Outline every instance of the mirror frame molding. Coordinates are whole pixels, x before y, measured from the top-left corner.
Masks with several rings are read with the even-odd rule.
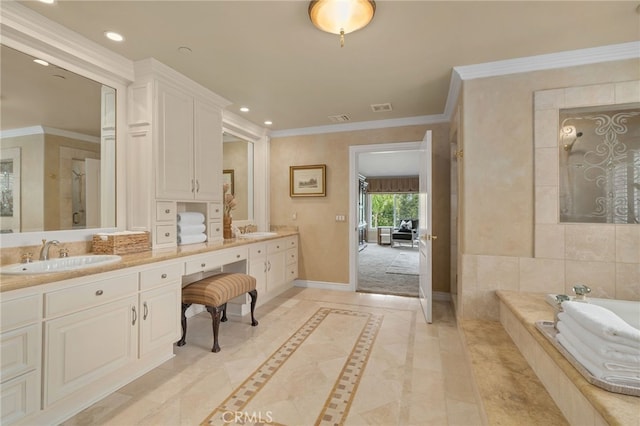
[[[116,159],[118,166],[116,170],[116,228],[94,228],[81,230],[43,231],[9,234],[0,234],[0,247],[12,247],[40,245],[42,238],[55,239],[65,242],[88,240],[97,232],[109,232],[126,229],[126,159],[125,150],[127,138],[126,128],[127,116],[127,86],[134,81],[134,71],[133,62],[99,45],[15,2],[3,2],[0,12],[0,34],[2,38],[2,44],[30,55],[42,58],[75,73],[116,89],[118,95],[116,103]]]
[[[269,231],[269,181],[268,166],[269,162],[268,149],[269,138],[267,135],[267,130],[254,124],[235,114],[223,109],[223,132],[227,132],[235,136],[246,140],[252,143],[254,148],[253,157],[253,219],[244,221],[236,221],[241,224],[250,223],[257,225],[259,230]]]

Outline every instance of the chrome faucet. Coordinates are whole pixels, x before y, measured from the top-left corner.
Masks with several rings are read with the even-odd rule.
[[[576,295],[576,299],[580,300],[584,300],[586,299],[586,295],[590,293],[591,289],[587,286],[583,284],[576,284],[573,288],[573,290]]]
[[[39,260],[43,261],[44,260],[48,260],[49,256],[49,251],[50,245],[54,245],[58,246],[59,242],[58,240],[54,240],[48,241],[45,238],[41,241],[43,242],[43,246],[41,250]]]

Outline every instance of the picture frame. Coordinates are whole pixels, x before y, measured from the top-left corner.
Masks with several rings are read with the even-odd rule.
[[[223,185],[225,184],[229,184],[230,193],[235,196],[234,179],[234,170],[232,169],[226,169],[224,170],[223,171]]]
[[[312,197],[316,196],[321,197],[326,196],[326,165],[322,164],[320,165],[290,166],[290,197]]]

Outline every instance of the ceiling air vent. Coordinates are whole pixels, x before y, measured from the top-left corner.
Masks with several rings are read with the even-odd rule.
[[[373,112],[384,112],[391,111],[392,109],[392,107],[390,103],[384,103],[382,104],[374,104],[370,105]]]
[[[338,123],[347,122],[351,120],[349,116],[345,114],[339,114],[341,115],[336,115],[328,116],[329,120],[333,122]]]

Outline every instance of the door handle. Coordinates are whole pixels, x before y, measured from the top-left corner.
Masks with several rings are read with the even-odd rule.
[[[438,237],[435,235],[428,234],[427,236],[427,240],[436,240]]]

